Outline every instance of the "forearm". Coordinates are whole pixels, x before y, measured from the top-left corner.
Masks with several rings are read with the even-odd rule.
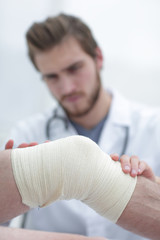
[[[22,200],[14,179],[13,174],[12,166],[10,156],[11,150],[6,150],[8,151],[4,151],[0,152],[0,184],[1,182],[0,189],[0,223],[5,222],[10,219],[25,212],[29,210],[30,208],[22,203]],[[0,227],[0,239],[3,240],[22,240],[20,239],[27,240],[36,240],[34,239],[43,240],[64,240],[100,240],[104,240],[104,238],[98,237],[91,237],[89,238],[84,236],[71,234],[66,234],[37,231],[33,231],[29,230],[12,228],[6,227]]]
[[[156,176],[156,183],[160,184],[160,177]]]
[[[10,155],[11,151],[9,150],[5,150],[7,151],[1,151],[0,154],[0,202],[0,223],[6,222],[7,221],[14,217],[23,213],[29,210],[29,207],[24,205],[22,202],[21,197],[18,190],[14,180],[11,162]]]
[[[87,237],[79,235],[69,234],[56,233],[39,231],[28,230],[15,228],[0,227],[0,232],[1,240],[11,240],[9,239],[16,240],[36,240],[34,239],[43,240],[63,240],[63,239],[66,240],[104,240],[104,238],[99,237],[93,238],[95,237]]]
[[[135,189],[133,188],[135,181],[129,176],[124,175],[118,165],[115,165],[101,152],[99,148],[90,142],[85,142],[80,138],[77,143],[75,137],[69,143],[64,140],[40,146],[24,150],[17,150],[14,155],[14,177],[12,172],[13,160],[11,167],[10,155],[9,151],[3,152],[0,156],[0,180],[2,182],[0,190],[0,196],[5,196],[0,198],[0,210],[2,214],[0,214],[1,221],[7,220],[30,209],[22,204],[22,198],[25,203],[31,203],[32,207],[40,205],[41,206],[45,205],[65,196],[65,200],[73,198],[81,200],[101,214],[106,217],[114,217],[117,210],[119,217],[117,224],[135,233],[154,239],[159,239],[160,233],[160,186],[156,183],[150,181],[143,177],[139,177]],[[132,186],[132,195],[129,195],[132,199],[124,198]],[[18,192],[14,179],[16,175],[19,188]],[[125,204],[121,205],[118,204],[125,201]],[[132,185],[127,185],[130,180]],[[44,188],[47,183],[47,189]],[[20,197],[19,192],[23,198]]]
[[[137,182],[135,190],[126,208],[125,209],[117,222],[117,224],[124,228],[137,234],[148,238],[155,239],[159,240],[160,236],[160,185],[147,179],[143,177],[139,176]]]

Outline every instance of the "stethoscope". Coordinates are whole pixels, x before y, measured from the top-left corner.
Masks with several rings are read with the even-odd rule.
[[[57,109],[58,108],[54,109],[53,114],[47,121],[46,126],[46,136],[49,141],[51,137],[50,135],[51,123],[53,123],[53,121],[57,120],[61,120],[65,126],[66,131],[67,130],[69,126],[69,122],[67,118],[62,116],[59,116],[57,113]]]
[[[55,109],[52,116],[49,118],[46,124],[46,136],[48,140],[49,140],[51,136],[50,135],[51,123],[53,123],[53,121],[57,120],[61,120],[65,126],[65,127],[67,130],[69,126],[69,122],[67,118],[60,116],[58,116],[57,111],[57,109]],[[129,128],[128,126],[124,126],[125,132],[124,142],[123,145],[122,150],[120,156],[124,155],[126,152],[129,139]],[[25,213],[23,217],[23,222],[22,220],[21,228],[25,228],[25,224],[27,219],[27,213]]]
[[[51,123],[53,123],[53,121],[57,120],[61,120],[65,126],[66,131],[67,130],[69,126],[69,120],[65,117],[59,116],[57,113],[57,107],[53,112],[53,114],[48,120],[46,124],[46,136],[49,141],[51,136],[50,135]],[[126,152],[127,146],[129,139],[129,127],[127,126],[123,126],[124,130],[125,130],[125,134],[123,146],[121,151],[120,156],[124,155]]]

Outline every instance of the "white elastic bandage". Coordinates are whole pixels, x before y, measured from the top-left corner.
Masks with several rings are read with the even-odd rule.
[[[104,216],[114,222],[116,222],[125,208],[133,193],[136,183],[136,178],[133,178],[123,173],[119,162],[115,162],[99,148],[97,144],[85,137],[79,136],[72,136],[51,142],[23,149],[16,149],[12,150],[11,155],[12,164],[14,177],[19,191],[22,198],[22,202],[30,207],[45,206],[59,199],[75,199],[80,200],[92,208],[101,215]]]

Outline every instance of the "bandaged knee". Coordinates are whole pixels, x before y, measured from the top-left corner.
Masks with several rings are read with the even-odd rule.
[[[130,199],[135,188],[136,182],[136,178],[133,178],[128,175],[123,173],[119,162],[115,162],[97,146],[98,145],[88,138],[80,136],[72,136],[51,142],[42,144],[32,147],[21,149],[14,149],[11,153],[11,158],[14,178],[20,194],[22,198],[22,202],[26,205],[32,208],[39,206],[40,207],[44,207],[57,200],[64,200],[77,199],[88,205],[101,215],[116,223]]]

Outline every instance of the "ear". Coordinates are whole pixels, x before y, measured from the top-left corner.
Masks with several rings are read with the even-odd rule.
[[[95,51],[96,52],[96,56],[95,60],[96,58],[96,63],[98,70],[101,70],[103,65],[103,55],[101,50],[98,46]]]

